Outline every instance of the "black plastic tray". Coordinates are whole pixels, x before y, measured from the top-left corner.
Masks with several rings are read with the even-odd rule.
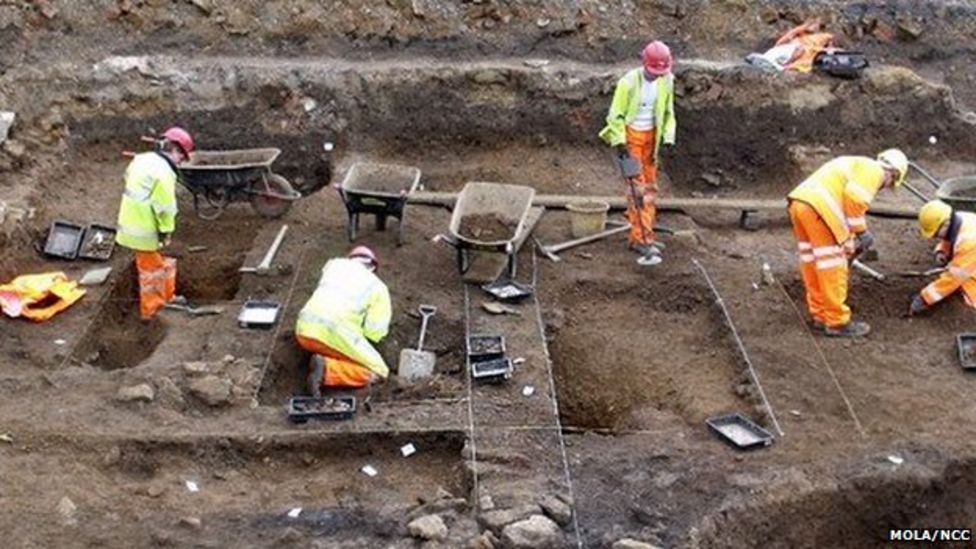
[[[466,342],[467,348],[467,355],[471,363],[478,362],[482,362],[505,357],[506,348],[504,336],[496,335],[469,335]]]
[[[513,367],[512,361],[506,357],[492,360],[471,363],[472,376],[475,381],[485,383],[503,383],[512,377]]]
[[[482,286],[482,289],[500,301],[515,302],[520,301],[533,295],[534,290],[531,286],[523,284],[510,280],[501,280]]]
[[[83,235],[85,227],[64,221],[56,220],[51,225],[43,252],[47,255],[72,260],[76,259]]]
[[[739,413],[735,413],[706,419],[706,424],[717,436],[731,445],[740,449],[749,449],[768,446],[773,443],[773,436],[766,430]]]
[[[103,261],[110,259],[114,249],[117,230],[113,227],[92,223],[85,230],[84,235],[79,246],[78,257],[84,259]],[[86,249],[90,241],[95,238],[97,234],[102,234],[104,241],[108,243],[100,249],[96,250],[91,253],[86,253]]]
[[[304,397],[300,396],[290,398],[288,405],[288,419],[294,423],[304,423],[310,419],[331,420],[342,420],[351,419],[356,414],[356,398],[352,396],[330,397]],[[318,410],[314,405],[332,400],[336,403],[341,403],[342,407],[337,406],[332,409]]]
[[[957,335],[957,347],[960,365],[964,370],[976,370],[976,333],[965,333]]]

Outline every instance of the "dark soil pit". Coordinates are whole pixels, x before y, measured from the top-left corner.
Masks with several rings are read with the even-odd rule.
[[[459,233],[463,237],[474,240],[489,242],[508,240],[513,238],[518,224],[493,214],[477,214],[463,217],[460,222]]]
[[[588,428],[633,429],[661,427],[649,424],[649,409],[663,411],[698,428],[707,417],[753,407],[735,394],[735,387],[740,383],[742,367],[727,334],[719,312],[710,306],[708,289],[686,273],[664,273],[651,284],[610,278],[600,278],[562,283],[569,285],[562,293],[555,293],[558,309],[564,311],[565,319],[560,328],[549,336],[562,419],[565,425]]]
[[[114,287],[99,316],[92,324],[84,338],[75,351],[73,357],[77,361],[93,365],[106,370],[113,370],[138,366],[152,354],[165,337],[167,332],[167,325],[160,315],[149,321],[143,321],[140,317],[137,284],[137,277],[134,266],[120,273]]]
[[[193,304],[232,300],[238,292],[242,275],[239,271],[253,245],[255,236],[261,227],[261,221],[242,211],[228,211],[219,220],[207,221],[198,219],[190,212],[180,218],[184,224],[178,228],[172,250],[177,259],[177,293],[186,297]],[[191,246],[207,247],[202,252],[189,252]]]

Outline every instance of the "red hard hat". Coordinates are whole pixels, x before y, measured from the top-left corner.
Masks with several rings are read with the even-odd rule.
[[[174,126],[166,130],[162,135],[163,138],[178,145],[188,157],[194,149],[194,143],[190,134],[182,128]]]
[[[673,58],[669,47],[661,41],[653,41],[646,45],[642,52],[642,63],[645,70],[651,75],[660,76],[670,73],[673,65]]]
[[[376,255],[369,247],[363,246],[356,246],[349,252],[348,257],[351,258],[364,258],[369,260],[373,264],[374,269],[378,269],[379,263]]]

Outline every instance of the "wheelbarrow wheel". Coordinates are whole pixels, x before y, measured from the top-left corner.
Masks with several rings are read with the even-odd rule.
[[[281,217],[288,212],[292,204],[292,200],[284,199],[266,195],[261,193],[269,192],[281,195],[292,195],[296,193],[286,178],[276,174],[267,174],[263,179],[252,184],[251,206],[261,216],[272,219]]]

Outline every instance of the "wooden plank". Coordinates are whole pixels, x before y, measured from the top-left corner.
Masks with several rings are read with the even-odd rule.
[[[697,209],[716,209],[746,211],[779,212],[784,216],[786,215],[786,199],[719,199],[671,197],[657,199],[657,208],[662,211],[682,211],[687,213]],[[536,194],[532,205],[555,209],[564,209],[568,203],[584,201],[596,201],[608,203],[612,209],[621,210],[626,208],[626,198],[621,196],[540,195]],[[439,206],[452,208],[458,193],[428,192],[414,192],[408,198],[408,202],[412,204]],[[868,213],[874,216],[909,219],[916,219],[917,209],[912,207],[881,205],[873,205]]]

